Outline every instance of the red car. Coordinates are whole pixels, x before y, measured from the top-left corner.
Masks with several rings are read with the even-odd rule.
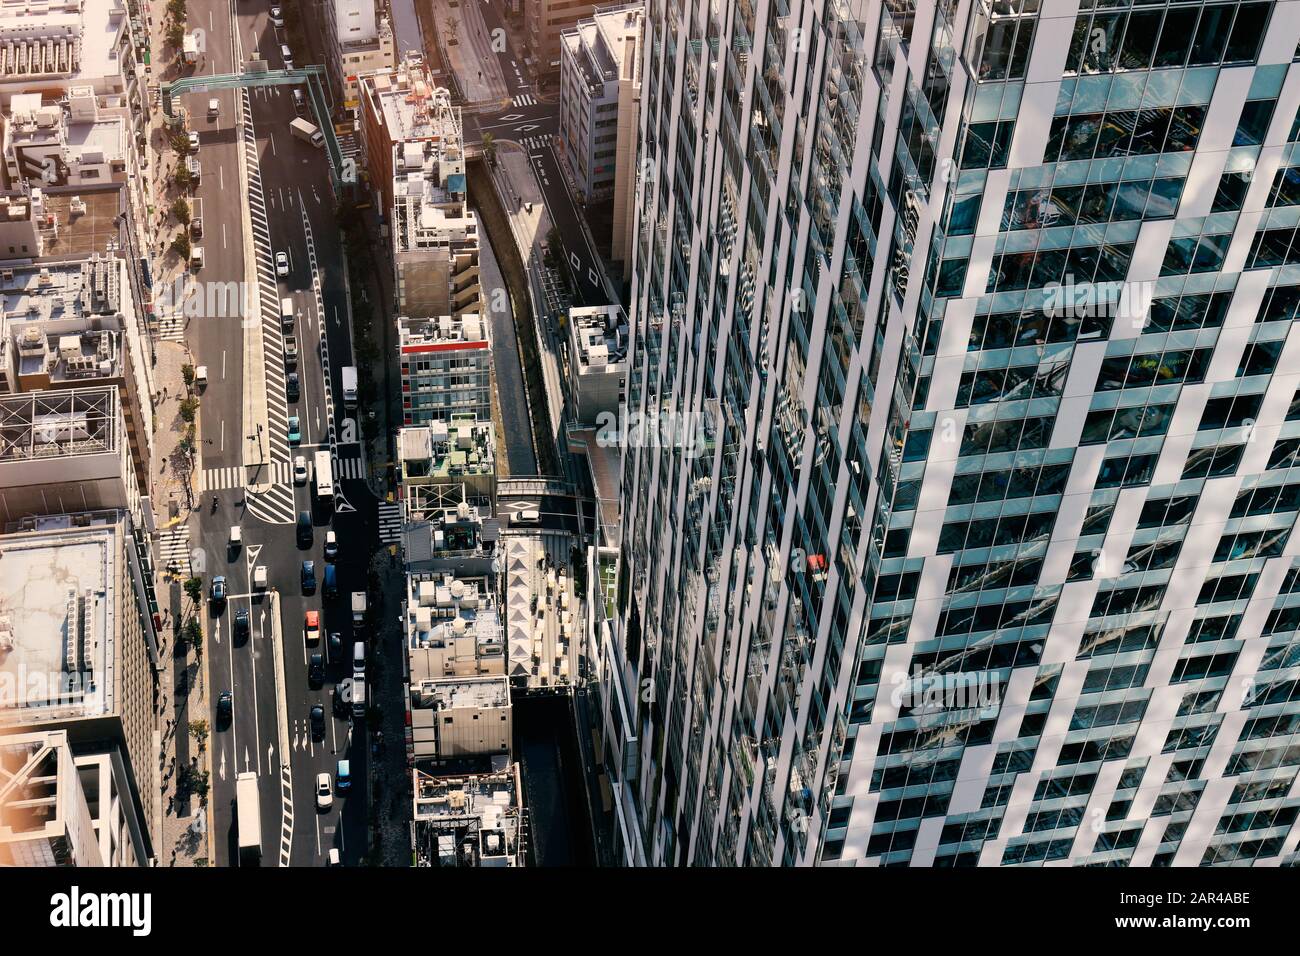
[[[310,645],[318,644],[320,637],[320,628],[319,611],[307,611],[305,614],[304,631],[306,643]]]

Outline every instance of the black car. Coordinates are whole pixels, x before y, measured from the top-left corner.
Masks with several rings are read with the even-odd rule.
[[[328,638],[328,651],[330,661],[336,663],[343,660],[343,646],[342,635],[338,632],[330,632]]]
[[[233,698],[231,692],[225,691],[220,694],[217,703],[217,718],[219,725],[227,725],[231,722],[233,715]]]
[[[296,534],[297,544],[299,548],[309,548],[313,544],[314,538],[314,533],[311,514],[307,511],[300,511],[298,515]]]
[[[311,733],[314,740],[320,740],[324,738],[325,734],[325,715],[324,708],[320,705],[314,705],[310,711],[310,717]]]
[[[308,677],[310,685],[314,688],[318,688],[323,684],[324,678],[324,671],[323,658],[321,654],[316,653],[311,655],[310,660]]]
[[[300,397],[300,386],[299,373],[295,371],[290,371],[286,377],[286,397],[289,402],[297,402]]]
[[[316,581],[314,561],[307,560],[302,562],[301,571],[301,580],[302,590],[304,594],[313,594],[316,590]]]
[[[235,613],[233,625],[233,635],[236,640],[242,640],[247,639],[250,633],[250,614],[248,608],[239,608]]]

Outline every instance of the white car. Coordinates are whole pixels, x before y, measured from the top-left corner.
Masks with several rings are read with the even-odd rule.
[[[269,15],[271,24],[277,27],[284,27],[284,22],[281,7],[277,6],[271,6]]]
[[[289,265],[287,253],[283,251],[280,251],[275,254],[276,272],[278,277],[287,277],[289,274]]]
[[[198,152],[200,144],[198,131],[191,130],[188,134],[188,140],[189,150],[192,152]]]
[[[300,455],[295,457],[294,466],[294,483],[297,485],[302,485],[306,483],[308,478],[308,468],[306,460],[304,456]]]
[[[333,799],[331,779],[329,772],[323,772],[317,775],[316,790],[316,798],[317,808],[322,811],[326,811],[331,808]]]

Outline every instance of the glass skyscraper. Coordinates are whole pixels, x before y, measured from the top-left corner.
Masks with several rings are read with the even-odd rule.
[[[647,424],[624,432],[619,522],[603,530],[618,567],[598,628],[602,754],[628,863],[654,865],[1287,865],[1297,860],[1300,746],[1300,545],[1291,534],[1300,506],[1300,175],[1300,20],[1285,3],[1105,0],[649,0],[645,32],[628,408]]]

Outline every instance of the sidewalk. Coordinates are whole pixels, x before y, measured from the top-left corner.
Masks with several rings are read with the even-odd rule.
[[[431,0],[430,15],[444,67],[454,78],[465,106],[490,103],[503,105],[508,103],[509,89],[501,73],[499,60],[490,47],[491,39],[477,3],[465,1],[453,8],[444,0]]]
[[[181,367],[193,360],[184,345],[165,341],[157,343],[156,379],[163,390],[156,405],[159,427],[155,442],[161,470],[155,485],[155,519],[161,534],[169,537],[167,556],[159,559],[162,576],[157,593],[164,618],[164,669],[160,677],[160,707],[155,735],[160,747],[156,783],[165,801],[158,826],[159,844],[155,849],[160,866],[202,866],[210,863],[211,846],[205,835],[211,821],[205,796],[193,795],[181,782],[181,769],[191,765],[199,774],[211,771],[208,754],[189,733],[192,720],[205,720],[211,711],[205,658],[197,657],[185,641],[182,629],[187,613],[195,613],[182,585],[189,574],[201,577],[207,562],[202,551],[191,544],[190,531],[197,523],[193,485],[199,462],[191,473],[184,467],[185,455],[177,448],[186,429],[179,407],[186,394]],[[200,600],[197,619],[207,625]]]
[[[152,328],[157,363],[154,372],[156,474],[152,499],[160,540],[158,597],[164,620],[163,641],[164,660],[155,733],[159,751],[154,783],[162,795],[156,852],[158,866],[207,866],[212,862],[211,819],[206,797],[189,793],[181,784],[183,767],[192,766],[211,783],[209,754],[190,733],[190,720],[207,718],[211,714],[205,658],[198,658],[183,640],[182,628],[189,603],[182,584],[189,574],[202,575],[204,557],[191,541],[191,528],[195,526],[195,478],[201,467],[201,443],[191,472],[187,472],[178,445],[186,430],[179,407],[187,392],[181,367],[196,364],[184,342],[157,339],[158,328]],[[141,249],[152,264],[155,301],[170,305],[176,279],[186,273],[188,264],[168,248],[181,224],[171,216],[170,205],[180,193],[169,184],[180,157],[170,148],[168,127],[160,105],[152,105],[147,149],[149,178],[145,191],[148,208],[140,210]],[[157,4],[149,10],[152,73],[147,77],[151,85],[178,74],[164,38],[165,9]]]

